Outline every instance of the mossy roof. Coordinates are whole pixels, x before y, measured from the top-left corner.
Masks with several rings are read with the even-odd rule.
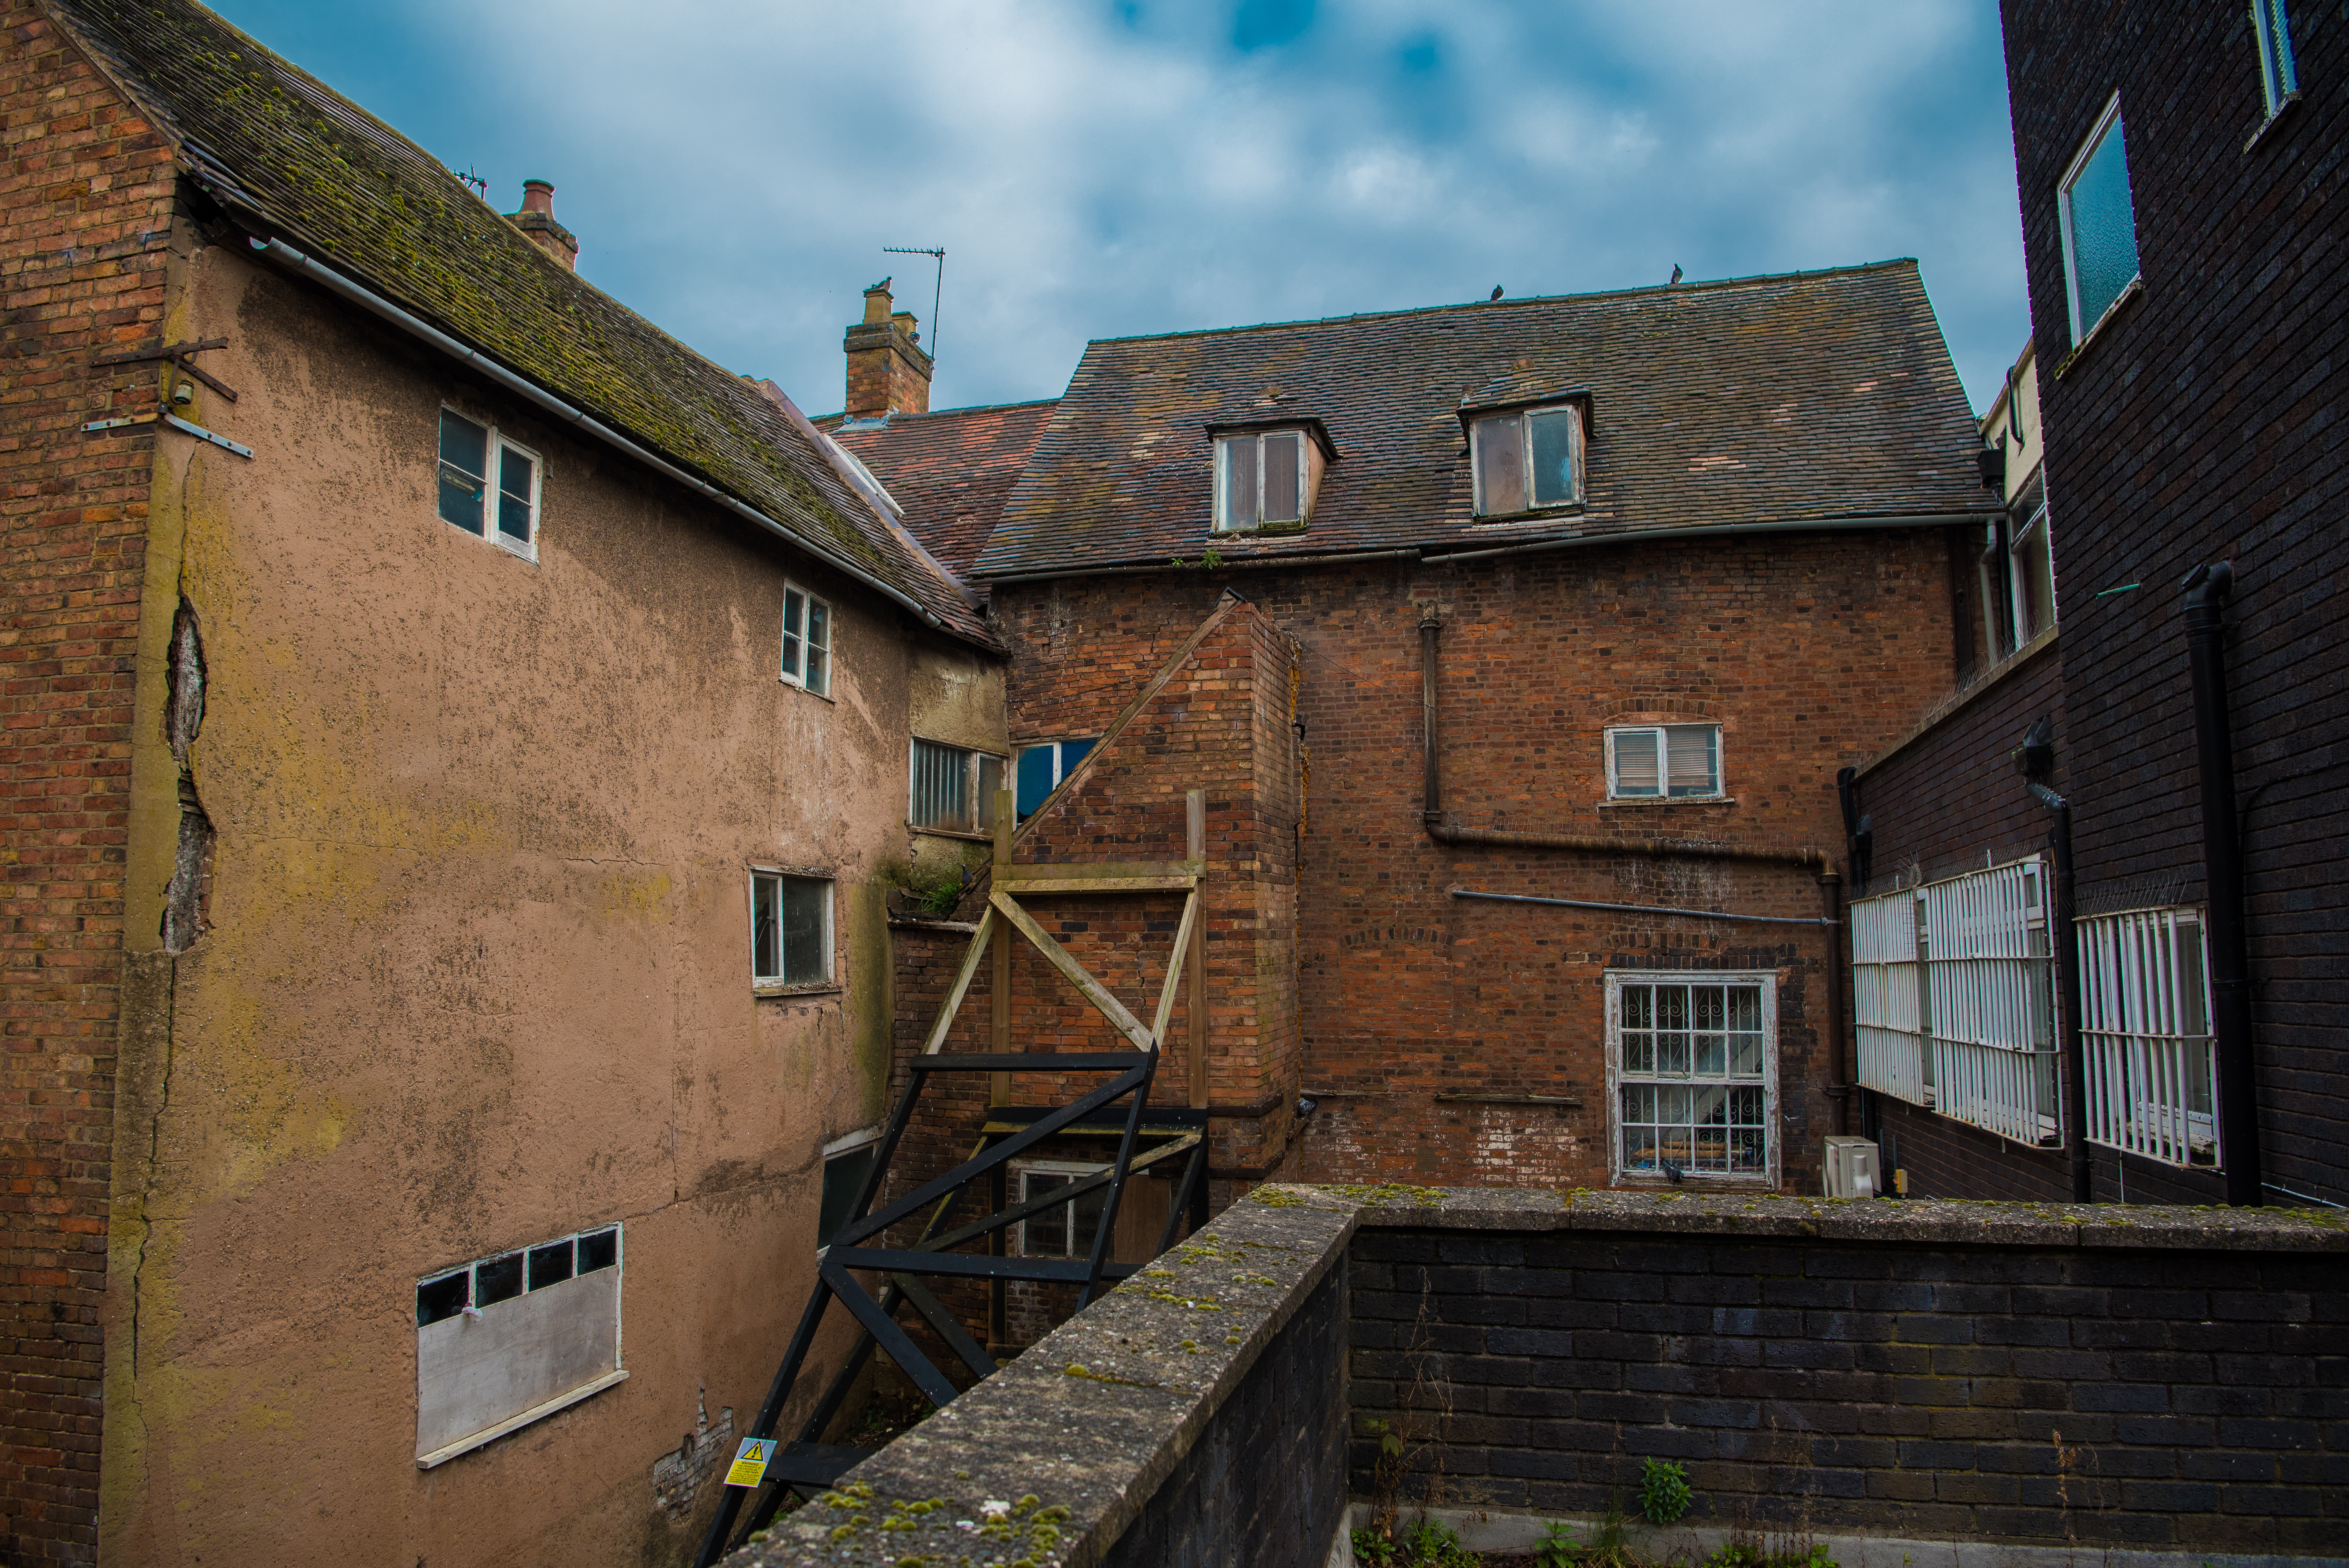
[[[1837,270],[1092,342],[969,570],[982,580],[1167,562],[1216,549],[1226,560],[1410,549],[1428,556],[1550,538],[1752,524],[1847,526],[1869,520],[1971,520],[1988,510],[1974,459],[1981,438],[1913,261],[1899,260]],[[1590,400],[1584,508],[1492,522],[1474,514],[1463,409],[1578,395]],[[1220,425],[1319,422],[1337,449],[1306,528],[1256,536],[1211,532],[1212,430]]]
[[[55,15],[176,148],[182,170],[258,237],[283,239],[781,523],[819,553],[854,563],[924,605],[955,634],[993,646],[996,641],[961,592],[874,513],[761,387],[705,358],[554,260],[436,160],[378,119],[191,0],[47,0]]]

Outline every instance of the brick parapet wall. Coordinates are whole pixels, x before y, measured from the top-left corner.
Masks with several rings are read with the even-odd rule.
[[[1267,1087],[1327,1089],[1284,1176],[1603,1184],[1609,1174],[1601,978],[1608,968],[1764,968],[1778,976],[1785,1110],[1783,1165],[1791,1184],[1815,1184],[1817,1138],[1832,1128],[1821,1027],[1826,939],[1821,932],[1455,901],[1451,886],[1814,919],[1824,912],[1814,879],[1793,866],[1437,846],[1422,828],[1420,616],[1444,618],[1440,678],[1445,806],[1463,825],[1840,848],[1835,769],[1883,751],[1948,691],[1952,665],[1948,542],[1939,531],[1592,549],[1462,567],[1393,562],[1289,571],[1184,572],[997,587],[994,611],[1014,650],[1008,687],[1014,745],[1099,733],[1231,585],[1300,649],[1298,715],[1311,768],[1296,873],[1297,1072]],[[1731,804],[1604,807],[1603,728],[1644,718],[1715,718],[1724,726]],[[1436,1094],[1541,1097],[1574,1105],[1440,1103]]]
[[[154,364],[93,369],[92,358],[155,342],[165,311],[174,175],[168,148],[30,3],[8,0],[0,27],[0,132],[6,143],[0,228],[0,720],[8,755],[0,779],[5,909],[0,913],[0,1554],[11,1562],[94,1562],[100,1413],[100,1346],[137,625],[155,437],[150,428],[85,436],[81,423],[153,409],[159,377]]]
[[[2349,1530],[2349,1459],[2332,1439],[2349,1409],[2340,1338],[2349,1317],[2349,1255],[2196,1248],[2189,1234],[2085,1248],[2032,1241],[2025,1210],[2010,1241],[2003,1217],[1974,1236],[1902,1238],[1894,1214],[1886,1237],[1733,1234],[1486,1233],[1365,1226],[1351,1248],[1355,1411],[1392,1424],[1456,1501],[1512,1511],[1596,1513],[1637,1486],[1644,1460],[1683,1463],[1696,1494],[1695,1517],[1771,1528],[2103,1548],[2328,1554]],[[1356,1439],[1355,1490],[1369,1490],[1375,1441]]]
[[[1378,1502],[1381,1422],[1402,1440],[1406,1470],[1388,1503],[1426,1493],[1490,1515],[1596,1521],[1632,1495],[1643,1459],[1684,1463],[1696,1494],[1693,1521],[1810,1530],[1848,1550],[1889,1540],[1919,1561],[1992,1560],[2057,1568],[2076,1550],[2144,1549],[2164,1568],[2231,1552],[2337,1561],[2349,1468],[2334,1435],[2349,1413],[2349,1233],[2329,1219],[2253,1212],[1480,1190],[1439,1191],[1269,1186],[1252,1194],[1148,1274],[1125,1283],[1009,1367],[842,1479],[848,1487],[730,1560],[739,1568],[882,1563],[967,1552],[981,1499],[1038,1499],[978,1543],[1085,1563],[1319,1561],[1337,1532],[1331,1479]],[[1332,1282],[1342,1291],[1350,1346],[1342,1360],[1318,1348]],[[1319,1457],[1336,1417],[1351,1423],[1350,1451]]]
[[[2349,1202],[2349,1066],[2338,1047],[2349,1022],[2340,955],[2349,949],[2349,903],[2339,896],[2349,765],[2349,632],[2336,588],[2349,564],[2349,469],[2340,434],[2349,326],[2340,291],[2349,208],[2330,198],[2349,159],[2349,26],[2333,7],[2292,9],[2302,99],[2250,147],[2265,112],[2247,11],[2180,9],[2119,29],[2077,6],[2010,0],[2002,8],[2064,643],[2081,883],[2086,895],[2116,903],[2201,898],[2201,820],[2180,582],[2197,564],[2231,559],[2238,583],[2226,619],[2265,1177],[2290,1191]],[[2143,284],[2074,360],[2056,194],[2064,171],[2117,90]]]

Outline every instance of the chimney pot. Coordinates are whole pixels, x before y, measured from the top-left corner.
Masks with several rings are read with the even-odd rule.
[[[523,207],[519,211],[506,215],[531,241],[568,269],[574,270],[579,248],[576,237],[554,219],[553,210],[554,184],[540,178],[524,181]]]
[[[885,277],[875,284],[870,285],[864,290],[864,323],[868,325],[882,325],[890,321],[893,298],[891,292],[892,278]]]

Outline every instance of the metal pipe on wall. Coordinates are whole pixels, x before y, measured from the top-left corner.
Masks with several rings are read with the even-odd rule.
[[[2223,562],[2197,568],[2183,584],[2188,592],[2186,623],[2199,774],[2214,1036],[2218,1059],[2220,1118],[2227,1202],[2238,1206],[2260,1206],[2263,1194],[2256,1081],[2251,1050],[2250,977],[2242,915],[2243,875],[2235,794],[2230,707],[2226,682],[2224,606],[2234,581],[2231,564]]]
[[[2062,1037],[2064,1102],[2068,1111],[2066,1145],[2073,1202],[2093,1202],[2093,1165],[2085,1133],[2085,1076],[2074,891],[2072,808],[2066,799],[2035,779],[2026,787],[2054,815],[2051,835],[2056,892],[2051,911],[2051,937],[2055,954],[2057,985],[2064,1016]]]
[[[1565,834],[1457,827],[1447,822],[1442,803],[1437,696],[1441,621],[1432,611],[1421,620],[1424,764],[1423,820],[1431,841],[1448,845],[1554,850],[1653,858],[1675,857],[1797,865],[1812,871],[1820,886],[1828,925],[1842,926],[1841,875],[1834,859],[1826,850],[1809,847],[1773,848],[1591,834]],[[1825,1055],[1828,1077],[1826,1091],[1834,1108],[1835,1131],[1847,1132],[1851,1078],[1844,1025],[1842,938],[1829,932],[1826,969],[1830,998]]]

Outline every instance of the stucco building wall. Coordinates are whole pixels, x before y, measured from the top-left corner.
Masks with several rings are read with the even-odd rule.
[[[128,896],[134,996],[114,1184],[103,1527],[109,1562],[336,1557],[355,1540],[400,1560],[665,1562],[690,1554],[698,1521],[657,1506],[655,1467],[726,1408],[748,1421],[812,1275],[823,1142],[876,1119],[886,1090],[891,970],[878,863],[908,853],[905,768],[916,667],[970,666],[843,579],[325,297],[181,229],[189,257],[167,325],[174,335],[229,338],[205,366],[241,394],[187,409],[254,449],[251,461],[180,438],[158,456],[147,624],[168,627],[182,599],[202,625],[204,717],[181,769],[160,737],[174,676],[151,638],[139,669],[140,752]],[[471,1259],[616,1221],[624,1226],[623,1358],[628,1380],[434,1470],[415,1466],[416,1280]],[[434,511],[436,422],[443,404],[499,428],[543,459],[541,529],[534,562],[451,527]],[[833,987],[754,997],[749,964],[751,865],[833,878]],[[835,674],[829,701],[776,679],[784,580],[832,600]],[[214,832],[200,936],[174,955],[157,934],[178,820],[193,800]],[[987,703],[994,677],[983,670],[932,707]]]

